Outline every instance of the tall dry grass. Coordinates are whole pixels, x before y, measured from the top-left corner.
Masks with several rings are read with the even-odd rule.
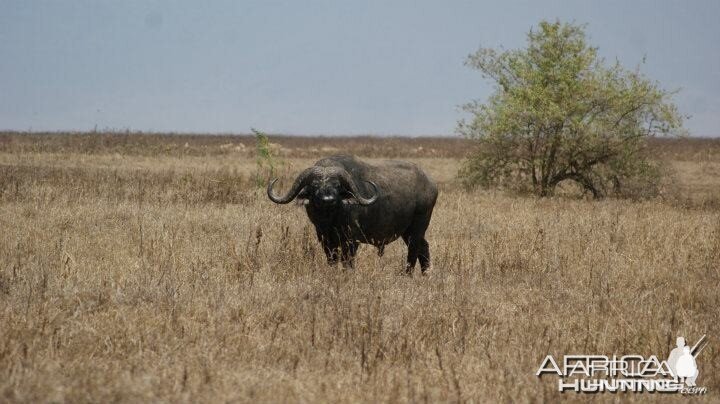
[[[719,317],[720,209],[712,203],[719,157],[694,162],[681,156],[707,153],[686,144],[668,146],[664,154],[677,168],[681,196],[644,202],[519,198],[499,193],[461,190],[453,181],[460,151],[436,138],[436,150],[449,150],[439,158],[425,153],[418,140],[396,140],[401,156],[421,163],[441,185],[441,195],[428,233],[434,265],[429,277],[401,276],[405,251],[400,241],[391,245],[382,259],[370,248],[362,248],[354,272],[328,267],[301,207],[272,205],[254,186],[254,156],[237,148],[238,138],[174,137],[97,139],[87,135],[39,137],[5,134],[0,151],[0,402],[214,401],[391,402],[404,401],[571,401],[588,397],[557,393],[555,379],[534,377],[543,356],[576,353],[666,355],[679,334],[691,341],[707,333],[711,342],[699,358],[699,385],[708,386],[707,401],[716,401],[720,392]],[[342,139],[302,139],[297,146],[275,139],[287,151],[285,173],[289,177],[329,150],[359,151]],[[673,400],[679,396],[605,394],[591,397],[597,400]],[[167,151],[167,141],[194,152]],[[384,140],[372,140],[363,150],[377,150]],[[370,159],[387,156],[384,152],[363,154]]]

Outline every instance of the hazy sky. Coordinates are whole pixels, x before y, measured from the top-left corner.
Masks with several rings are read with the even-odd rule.
[[[453,134],[457,120],[463,116],[457,107],[473,98],[485,100],[494,86],[463,64],[465,57],[480,46],[514,48],[524,46],[526,32],[543,18],[588,23],[588,34],[603,56],[632,67],[648,56],[643,71],[668,89],[682,88],[675,99],[683,113],[692,115],[686,126],[693,135],[720,135],[720,1],[372,1],[65,1],[0,0],[0,129],[51,130],[131,129],[148,131],[247,132],[252,127],[265,131],[304,134]]]

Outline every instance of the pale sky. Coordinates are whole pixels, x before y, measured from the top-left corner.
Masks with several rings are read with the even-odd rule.
[[[647,58],[642,71],[667,89],[682,89],[674,98],[682,113],[692,116],[685,125],[693,136],[720,136],[720,1],[351,1],[58,1],[0,0],[0,129],[27,130],[86,130],[99,129],[220,133],[247,133],[251,127],[273,133],[312,134],[453,135],[457,120],[464,116],[457,106],[474,99],[485,100],[493,90],[493,84],[462,64],[466,56],[480,47],[523,48],[527,31],[542,19],[587,23],[590,40],[610,62],[617,59],[630,68]]]

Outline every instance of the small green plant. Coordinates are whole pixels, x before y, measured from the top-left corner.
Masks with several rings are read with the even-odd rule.
[[[253,128],[252,131],[256,138],[256,145],[257,159],[256,157],[257,169],[255,179],[257,187],[260,188],[264,187],[270,179],[276,175],[277,165],[272,153],[268,136],[264,133]]]

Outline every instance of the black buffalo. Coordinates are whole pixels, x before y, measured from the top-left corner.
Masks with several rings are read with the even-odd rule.
[[[373,165],[361,161],[352,156],[339,155],[322,159],[303,171],[295,180],[291,188],[285,196],[276,196],[272,190],[277,178],[270,182],[267,188],[268,197],[275,203],[286,204],[296,198],[305,204],[308,217],[315,227],[318,238],[327,256],[328,263],[335,264],[339,260],[347,267],[352,267],[359,243],[372,244],[378,248],[378,253],[382,255],[385,245],[401,237],[408,247],[406,272],[410,273],[419,259],[423,274],[429,268],[430,262],[429,246],[425,236],[439,191],[433,181],[415,164],[399,161],[387,161]]]

